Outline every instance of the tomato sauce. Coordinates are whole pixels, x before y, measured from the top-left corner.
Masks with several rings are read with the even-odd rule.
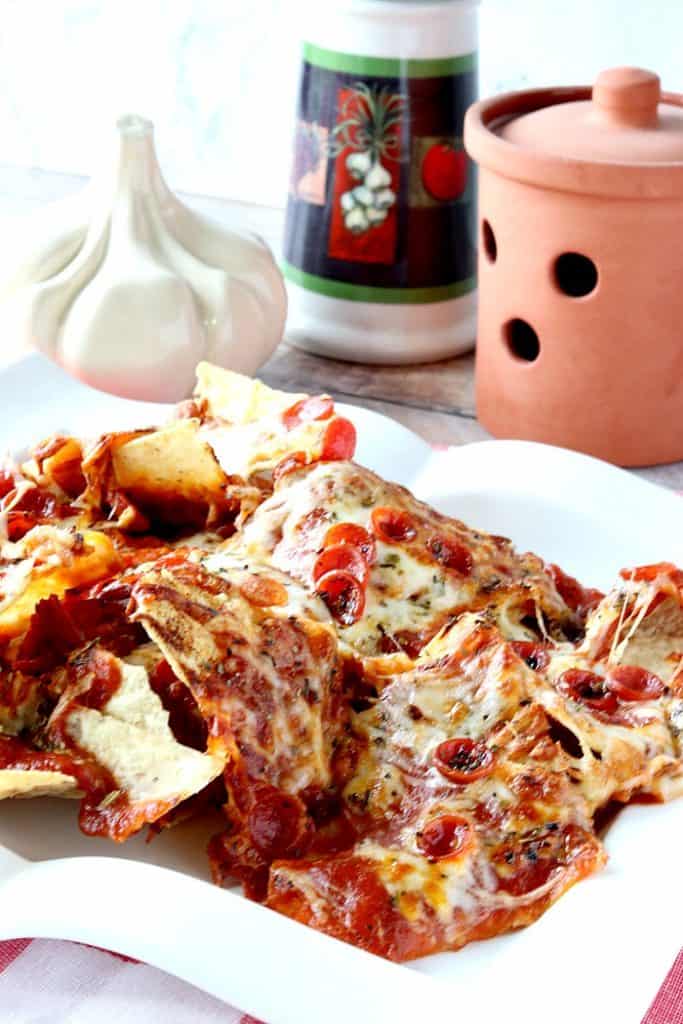
[[[16,488],[16,481],[12,473],[8,469],[0,469],[0,500]]]
[[[206,722],[200,712],[195,699],[189,689],[175,674],[166,660],[161,660],[149,677],[151,687],[161,700],[164,707],[169,713],[169,726],[176,740],[183,745],[205,752],[208,738],[208,730]]]
[[[118,663],[113,656],[106,652],[98,649],[94,649],[88,653],[87,658],[80,664],[76,663],[76,674],[82,676],[93,674],[89,680],[87,688],[80,690],[75,703],[81,706],[96,710],[103,710],[119,688],[122,680],[121,671]]]
[[[554,564],[548,564],[547,569],[561,597],[570,609],[578,614],[582,620],[595,608],[604,597],[603,593],[597,589],[585,588],[575,578],[568,575],[558,566]]]
[[[306,924],[312,924],[333,936],[390,959],[400,961],[412,959],[427,951],[441,930],[435,920],[431,921],[431,935],[423,933],[430,925],[408,922],[395,906],[390,894],[379,879],[374,866],[355,854],[349,853],[306,866],[291,862],[282,866],[305,870],[314,890],[319,893],[324,915],[316,914],[299,889],[288,883],[286,874],[276,874],[271,883],[267,901],[268,905]]]
[[[147,639],[143,628],[129,619],[126,610],[130,596],[130,587],[115,582],[100,584],[86,590],[67,593],[60,601],[54,594],[37,604],[13,665],[27,674],[39,675],[64,663],[70,653],[93,641],[122,656]]]
[[[61,773],[73,778],[77,786],[84,794],[79,815],[79,824],[85,834],[112,835],[113,838],[126,838],[126,835],[114,836],[111,831],[121,813],[115,815],[113,805],[105,812],[99,806],[106,796],[117,790],[117,784],[111,775],[93,759],[75,752],[50,752],[31,749],[17,740],[0,735],[0,768]]]

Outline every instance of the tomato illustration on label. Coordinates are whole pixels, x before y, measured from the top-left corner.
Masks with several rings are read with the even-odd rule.
[[[450,144],[438,143],[431,146],[425,154],[421,168],[421,178],[425,189],[432,198],[441,201],[451,201],[458,198],[464,193],[467,183],[467,158],[463,149],[459,149]]]

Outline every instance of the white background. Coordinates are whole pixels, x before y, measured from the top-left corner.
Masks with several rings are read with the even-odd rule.
[[[275,205],[284,203],[298,64],[298,36],[302,21],[296,0],[0,0],[0,163],[83,173],[94,168],[116,115],[133,110],[155,120],[160,157],[169,183],[175,188]],[[484,0],[481,11],[481,61],[482,93],[539,84],[570,84],[590,81],[601,67],[627,62],[658,70],[668,89],[683,90],[683,0]]]

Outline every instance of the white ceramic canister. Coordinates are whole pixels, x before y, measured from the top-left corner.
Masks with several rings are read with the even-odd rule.
[[[437,360],[461,353],[474,345],[476,326],[476,191],[473,166],[466,156],[462,141],[464,113],[477,93],[477,0],[319,0],[310,6],[303,24],[304,42],[292,172],[289,189],[283,268],[289,295],[288,341],[312,352],[345,360],[392,364]]]

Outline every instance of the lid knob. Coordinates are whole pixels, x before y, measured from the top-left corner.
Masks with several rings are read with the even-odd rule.
[[[658,107],[661,97],[661,85],[659,76],[652,72],[634,67],[621,67],[607,70],[600,73],[595,82],[592,96],[594,105],[610,120],[629,127],[654,127],[658,122]]]

